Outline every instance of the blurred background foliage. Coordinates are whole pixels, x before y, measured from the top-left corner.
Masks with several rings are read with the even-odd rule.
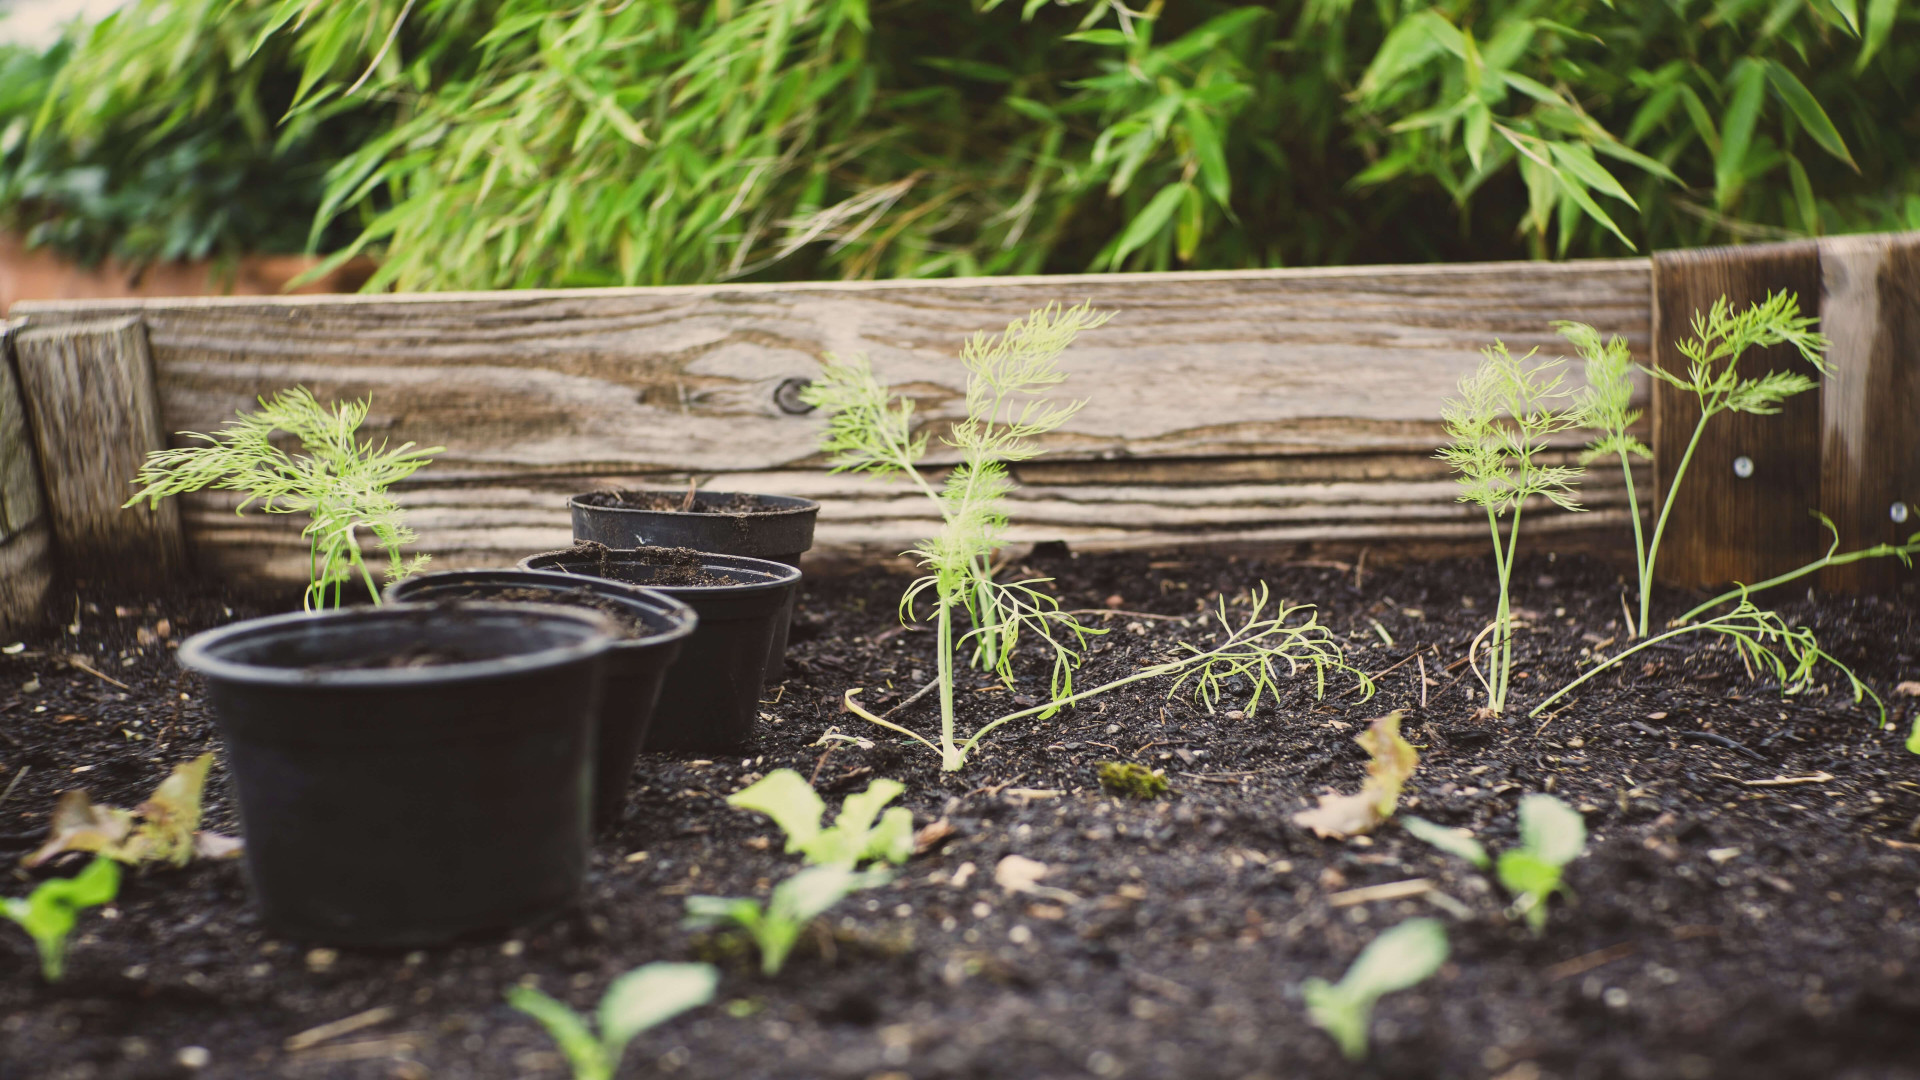
[[[1920,226],[1920,5],[1911,0],[1281,0],[1265,4],[1097,0],[137,0],[46,54],[15,52],[0,71],[0,205],[12,227],[79,255],[139,258],[303,248],[381,260],[369,288],[446,289],[1174,269],[1612,255],[1669,247]]]

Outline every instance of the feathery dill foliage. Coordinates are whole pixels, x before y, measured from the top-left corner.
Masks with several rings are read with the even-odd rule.
[[[1789,344],[1823,376],[1832,372],[1824,357],[1828,339],[1813,329],[1818,319],[1800,315],[1795,294],[1784,291],[1769,294],[1763,301],[1738,312],[1723,296],[1706,311],[1692,314],[1690,338],[1674,345],[1689,362],[1685,377],[1655,368],[1646,369],[1651,376],[1697,396],[1700,412],[1687,446],[1666,487],[1668,492],[1646,550],[1640,586],[1639,633],[1650,633],[1649,612],[1651,586],[1658,550],[1674,501],[1670,493],[1679,489],[1708,421],[1725,411],[1767,415],[1779,413],[1783,400],[1816,387],[1818,381],[1801,373],[1772,371],[1753,377],[1741,377],[1736,364],[1748,350]]]
[[[1084,304],[1064,309],[1056,303],[1013,322],[1000,335],[975,334],[960,356],[968,375],[965,413],[943,440],[960,458],[937,489],[918,468],[930,441],[914,431],[914,403],[878,383],[865,356],[830,357],[802,397],[829,418],[822,444],[836,471],[862,472],[877,477],[904,476],[940,507],[942,530],[912,552],[931,573],[909,585],[899,607],[904,622],[930,594],[936,620],[941,724],[938,742],[862,708],[848,690],[845,704],[858,716],[916,741],[940,755],[944,769],[956,772],[987,736],[1012,720],[1052,717],[1059,709],[1138,681],[1174,678],[1169,697],[1191,684],[1193,699],[1212,711],[1229,681],[1240,676],[1253,684],[1249,715],[1266,695],[1279,696],[1278,679],[1312,670],[1315,696],[1323,695],[1328,671],[1353,674],[1367,698],[1374,689],[1366,675],[1349,666],[1337,641],[1305,605],[1274,604],[1264,584],[1247,595],[1244,614],[1232,611],[1223,597],[1215,614],[1219,626],[1198,645],[1179,642],[1173,657],[1112,682],[1077,692],[1073,683],[1087,637],[1105,632],[1082,625],[1039,587],[1048,579],[995,582],[990,562],[1007,529],[1006,498],[1014,486],[1006,466],[1041,454],[1040,436],[1057,429],[1085,405],[1045,396],[1065,379],[1057,360],[1080,332],[1101,326],[1112,316]],[[969,644],[974,666],[995,671],[1011,687],[1014,657],[1023,640],[1037,642],[1052,662],[1047,702],[997,717],[961,740],[954,729],[954,654]],[[965,611],[972,628],[955,639],[955,609]]]
[[[1006,0],[348,0],[137,0],[95,29],[78,32],[22,155],[107,162],[110,192],[132,192],[151,155],[123,159],[91,150],[213,130],[244,153],[209,157],[200,176],[288,161],[281,185],[322,225],[382,260],[371,288],[436,289],[689,282],[737,278],[869,278],[1542,257],[1920,226],[1920,148],[1906,131],[1920,68],[1920,3],[1911,0],[1597,4],[1584,0],[1442,0],[1438,2]],[[229,251],[253,216],[209,222]],[[106,213],[77,192],[69,214]]]
[[[875,378],[866,357],[830,358],[801,397],[830,418],[822,444],[837,471],[863,472],[878,477],[902,474],[940,507],[941,531],[911,552],[930,573],[909,586],[900,604],[903,621],[912,618],[918,604],[931,592],[938,632],[943,762],[957,770],[965,755],[954,743],[953,659],[957,646],[971,642],[973,665],[994,671],[1011,686],[1014,656],[1024,635],[1032,635],[1052,656],[1050,696],[1057,701],[1070,695],[1086,637],[1104,632],[1084,627],[1038,586],[1048,579],[995,582],[990,562],[1009,524],[1004,504],[1014,485],[1006,464],[1030,459],[1043,452],[1037,438],[1060,427],[1085,404],[1047,398],[1066,377],[1057,360],[1081,332],[1104,325],[1112,316],[1085,303],[1071,307],[1051,304],[1009,324],[1001,334],[976,333],[963,347],[960,360],[967,373],[966,412],[943,440],[960,458],[937,490],[918,467],[928,448],[928,436],[913,434],[913,402],[897,398]],[[954,639],[954,609],[964,609],[972,628],[958,640]]]
[[[155,506],[164,497],[208,489],[245,492],[236,514],[257,502],[267,514],[309,513],[311,519],[302,534],[310,544],[310,577],[304,600],[305,608],[341,605],[344,585],[358,574],[375,604],[381,603],[380,590],[362,555],[358,533],[368,531],[387,556],[387,580],[398,580],[418,571],[429,559],[428,555],[403,556],[401,548],[418,540],[388,488],[429,463],[444,447],[417,449],[412,441],[393,448],[357,440],[357,431],[370,409],[369,399],[323,407],[307,389],[298,387],[259,400],[259,410],[238,413],[217,436],[184,431],[181,436],[206,444],[151,452],[133,482],[145,486],[124,505],[130,508],[144,500]],[[290,433],[301,442],[302,454],[290,454],[273,444],[275,431]]]
[[[1566,510],[1580,510],[1573,488],[1581,473],[1579,468],[1543,465],[1536,458],[1548,450],[1553,436],[1578,425],[1579,413],[1568,406],[1569,396],[1562,388],[1561,361],[1529,363],[1534,353],[1515,358],[1501,342],[1484,350],[1482,363],[1460,383],[1459,396],[1446,402],[1441,412],[1450,443],[1437,454],[1459,473],[1460,500],[1484,507],[1492,534],[1499,593],[1494,619],[1476,640],[1492,635],[1487,671],[1470,664],[1488,692],[1488,709],[1497,714],[1504,711],[1512,664],[1513,630],[1509,591],[1525,502],[1537,495]],[[1502,541],[1502,519],[1507,522],[1507,537]]]

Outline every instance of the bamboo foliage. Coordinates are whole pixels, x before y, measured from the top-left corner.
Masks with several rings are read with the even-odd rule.
[[[1902,0],[1598,5],[1576,0],[1409,3],[1065,0],[142,0],[83,36],[40,111],[36,137],[79,143],[191,126],[209,114],[236,110],[287,154],[358,115],[375,129],[336,156],[314,214],[316,244],[334,227],[383,261],[371,288],[433,289],[688,282],[738,278],[897,277],[1613,253],[1718,240],[1920,226],[1920,193],[1903,97],[1920,71],[1920,7]]]

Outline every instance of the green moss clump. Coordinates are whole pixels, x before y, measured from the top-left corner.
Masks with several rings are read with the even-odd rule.
[[[1169,784],[1163,773],[1135,763],[1107,761],[1097,763],[1098,774],[1102,787],[1111,794],[1143,800],[1152,800],[1170,791]]]

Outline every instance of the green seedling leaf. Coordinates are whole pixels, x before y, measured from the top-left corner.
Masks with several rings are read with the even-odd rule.
[[[199,831],[202,795],[213,755],[208,753],[172,769],[150,797],[132,811],[92,804],[84,790],[76,789],[63,793],[54,810],[46,843],[22,861],[29,867],[39,866],[66,852],[81,851],[104,855],[120,863],[164,862],[181,867],[197,854],[204,858],[229,858],[241,852],[240,841],[218,834]]]
[[[1449,828],[1412,815],[1402,815],[1398,821],[1412,835],[1445,853],[1458,857],[1483,870],[1491,867],[1491,861],[1484,847],[1465,829]]]
[[[1330,1033],[1350,1060],[1363,1060],[1368,1052],[1368,1032],[1373,1005],[1385,994],[1412,987],[1435,974],[1444,963],[1450,949],[1444,928],[1436,919],[1418,918],[1405,921],[1378,936],[1364,949],[1338,984],[1330,984],[1320,979],[1309,979],[1302,987],[1313,1023]]]
[[[596,1036],[587,1019],[570,1007],[533,987],[514,987],[507,992],[509,1004],[540,1021],[569,1061],[575,1080],[612,1080],[628,1043],[639,1034],[693,1008],[711,1002],[718,982],[718,970],[706,964],[650,963],[616,978],[603,996],[597,1012],[600,1034]]]
[[[682,1013],[708,1003],[713,999],[718,983],[718,971],[709,964],[651,963],[622,975],[610,985],[599,1006],[599,1024],[602,1038],[616,1062],[630,1040],[637,1035]]]
[[[1295,814],[1294,823],[1313,830],[1319,837],[1340,839],[1369,832],[1393,816],[1402,787],[1418,765],[1418,752],[1398,733],[1403,714],[1399,710],[1375,719],[1355,741],[1369,754],[1368,776],[1360,791],[1349,795],[1333,794],[1319,796],[1318,806]]]
[[[1501,853],[1496,870],[1503,886],[1516,897],[1515,906],[1536,935],[1544,932],[1547,916],[1547,900],[1562,887],[1562,869],[1584,851],[1587,833],[1580,814],[1552,795],[1534,794],[1522,799],[1519,810],[1521,847]]]
[[[0,899],[0,913],[20,925],[34,940],[41,959],[43,975],[48,982],[57,982],[63,977],[67,939],[75,925],[80,911],[108,903],[116,896],[120,877],[119,865],[109,858],[97,857],[73,878],[55,878],[44,882],[25,898]]]
[[[796,770],[780,769],[728,797],[728,804],[737,808],[759,812],[770,818],[786,834],[786,853],[804,852],[819,838],[825,805],[813,789]]]
[[[728,804],[768,815],[787,835],[786,852],[801,852],[810,865],[850,865],[880,859],[899,864],[911,856],[913,847],[912,814],[904,808],[895,807],[882,814],[880,809],[906,789],[899,781],[883,778],[872,781],[864,792],[847,797],[832,827],[823,829],[819,823],[826,805],[795,770],[781,769],[729,797]]]
[[[752,938],[760,950],[764,975],[778,975],[801,933],[818,917],[852,892],[881,885],[892,879],[886,870],[857,871],[847,865],[828,865],[806,868],[775,887],[769,902],[764,907],[756,900],[701,896],[689,897],[686,903],[687,916],[682,922],[688,929],[708,929],[729,924],[737,925]]]

